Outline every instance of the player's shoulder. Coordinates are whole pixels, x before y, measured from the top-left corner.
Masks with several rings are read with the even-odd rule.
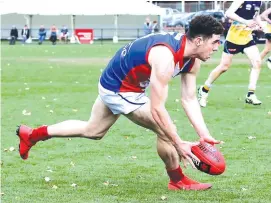
[[[157,61],[169,60],[173,60],[174,58],[172,51],[167,46],[163,45],[159,45],[152,47],[150,50],[148,58],[149,62],[154,61],[154,60]]]

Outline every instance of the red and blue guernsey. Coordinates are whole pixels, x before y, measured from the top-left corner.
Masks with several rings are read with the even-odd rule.
[[[180,33],[165,33],[151,34],[135,40],[136,41],[131,42],[119,50],[111,60],[102,74],[100,80],[101,85],[106,89],[115,92],[136,92],[140,93],[144,92],[146,88],[149,84],[151,71],[151,67],[148,62],[148,56],[150,51],[152,47],[159,45],[163,45],[169,48],[172,52],[174,57],[175,66],[173,77],[182,73],[186,73],[190,71],[193,66],[195,59],[185,59],[185,61],[183,57],[186,41],[186,36]]]

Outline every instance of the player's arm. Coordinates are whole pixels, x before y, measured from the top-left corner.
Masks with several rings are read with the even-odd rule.
[[[200,60],[196,59],[193,67],[191,72],[184,74],[181,75],[181,99],[182,105],[189,119],[195,130],[201,139],[203,141],[204,141],[208,142],[212,144],[217,144],[221,142],[219,141],[218,141],[211,137],[208,129],[206,125],[202,114],[201,109],[196,96],[196,81],[197,73],[199,72],[200,64]]]
[[[158,46],[151,49],[149,56],[149,62],[152,68],[152,71],[150,79],[150,88],[151,108],[151,112],[155,120],[159,126],[169,137],[173,144],[175,144],[181,141],[180,137],[178,135],[175,127],[165,107],[166,102],[168,94],[168,84],[172,77],[174,69],[174,60],[173,55],[167,47],[163,46]]]
[[[244,2],[244,0],[235,0],[228,9],[225,14],[226,16],[232,20],[239,22],[248,26],[249,27],[254,27],[256,24],[256,22],[252,20],[247,20],[241,17],[235,13],[238,9]]]
[[[193,167],[195,167],[191,159],[191,157],[197,160],[199,159],[191,152],[191,147],[196,145],[199,143],[192,143],[181,140],[177,132],[177,130],[170,117],[168,112],[165,107],[166,102],[168,94],[168,84],[172,77],[174,70],[174,58],[172,53],[167,47],[163,46],[156,46],[151,49],[148,59],[148,61],[152,68],[152,71],[150,79],[150,91],[151,113],[154,119],[158,125],[168,138],[176,149],[181,158],[188,160]]]
[[[262,19],[262,20],[267,21],[270,25],[271,23],[271,21],[268,16],[271,12],[271,8],[266,9],[261,15],[260,15]]]
[[[257,29],[259,30],[263,30],[264,26],[263,21],[261,19],[260,13],[259,15],[258,12],[255,18],[256,23],[257,21],[258,27]]]

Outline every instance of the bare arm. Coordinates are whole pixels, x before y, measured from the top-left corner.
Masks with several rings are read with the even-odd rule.
[[[151,108],[152,116],[159,126],[165,133],[171,141],[173,145],[175,145],[182,140],[180,138],[178,135],[175,127],[165,107],[166,102],[168,94],[168,82],[171,80],[174,69],[174,59],[172,54],[168,48],[164,46],[158,46],[151,49],[149,56],[149,62],[152,68],[152,71],[150,81],[150,88]]]
[[[185,166],[186,164],[184,160],[189,161],[193,168],[195,167],[191,158],[198,160],[198,159],[191,151],[191,147],[192,147],[200,143],[193,143],[184,141],[178,136],[177,130],[170,117],[168,112],[165,107],[166,102],[168,94],[168,83],[172,76],[175,67],[173,55],[167,47],[163,46],[158,46],[151,49],[148,60],[152,68],[152,71],[150,79],[150,88],[151,110],[152,116],[167,138],[169,139],[183,161]]]
[[[244,2],[244,0],[235,0],[231,5],[227,11],[226,11],[225,15],[232,20],[239,22],[248,26],[249,27],[254,27],[256,24],[257,23],[253,20],[247,20],[241,17],[235,13],[238,9]]]
[[[258,13],[257,16],[255,18],[256,21],[259,26],[258,29],[261,30],[265,27],[264,26],[262,19],[261,21],[261,17]]]
[[[270,25],[271,23],[271,21],[268,16],[271,12],[271,8],[269,8],[263,12],[260,16],[261,16],[262,20],[267,21]]]
[[[203,115],[202,114],[201,109],[196,96],[196,79],[200,66],[200,62],[197,58],[191,73],[182,74],[181,79],[181,90],[182,100],[181,98],[182,105],[189,119],[195,130],[201,139],[203,141],[204,141],[208,142],[212,144],[217,144],[221,142],[219,141],[218,141],[211,137],[208,129],[204,121]]]
[[[243,3],[245,2],[242,0],[236,0],[234,1],[233,2],[226,12],[225,15],[232,20],[239,21],[237,22],[244,23],[244,25],[246,20],[245,19],[241,17],[236,14],[235,13],[242,4]]]

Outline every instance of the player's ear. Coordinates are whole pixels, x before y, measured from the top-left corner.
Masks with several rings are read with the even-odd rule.
[[[202,36],[198,36],[195,38],[195,42],[196,46],[201,46],[203,44],[203,40]]]

